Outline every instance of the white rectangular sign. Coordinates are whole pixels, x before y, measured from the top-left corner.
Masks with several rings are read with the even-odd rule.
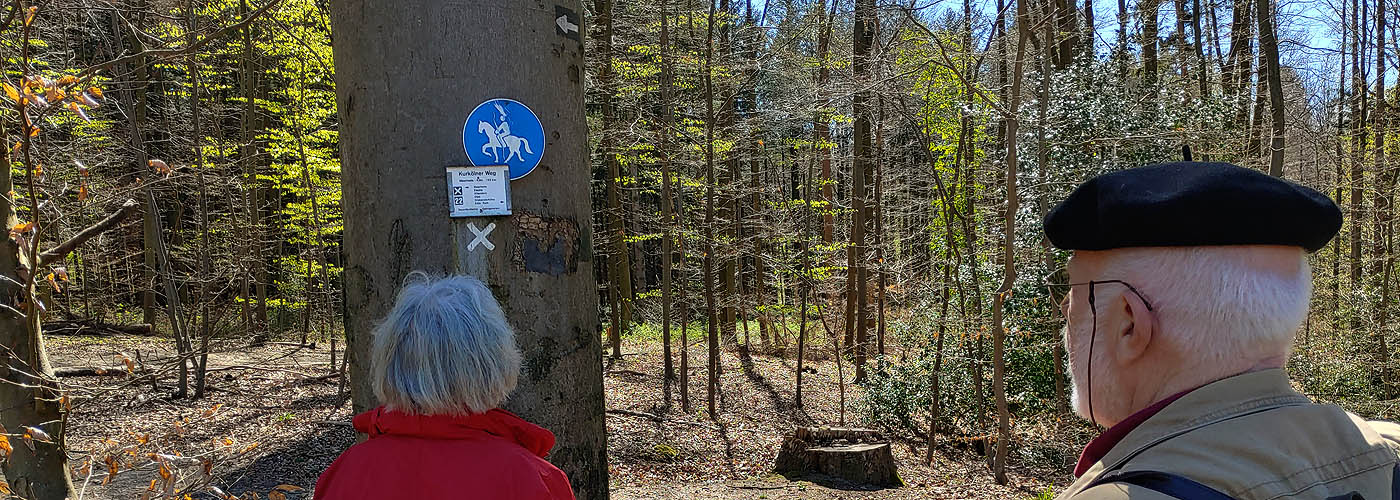
[[[448,190],[448,200],[451,217],[469,217],[511,215],[509,183],[509,165],[492,165],[490,166],[455,166],[447,167]]]

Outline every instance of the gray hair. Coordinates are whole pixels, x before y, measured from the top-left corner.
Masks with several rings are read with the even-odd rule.
[[[512,329],[491,292],[481,281],[469,276],[434,277],[419,271],[409,274],[392,310],[373,331],[372,360],[372,382],[375,395],[387,408],[412,414],[434,414],[461,415],[484,412],[499,406],[516,386],[521,362]]]

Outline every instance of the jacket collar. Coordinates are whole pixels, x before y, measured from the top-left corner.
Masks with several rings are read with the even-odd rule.
[[[359,432],[368,434],[371,439],[383,436],[411,437],[433,439],[464,439],[474,437],[484,433],[499,437],[520,445],[539,457],[545,457],[555,443],[555,436],[549,431],[502,409],[493,409],[483,413],[462,416],[444,415],[413,415],[381,406],[355,416],[353,420],[354,428]]]
[[[1233,376],[1208,384],[1186,394],[1167,405],[1128,433],[1092,467],[1083,474],[1087,477],[1096,476],[1106,470],[1113,470],[1146,449],[1169,438],[1227,419],[1270,409],[1312,403],[1309,399],[1293,390],[1283,369],[1269,369]]]
[[[1164,409],[1173,402],[1192,391],[1188,390],[1176,394],[1151,405],[1137,412],[1120,422],[1107,429],[1087,445],[1081,453],[1074,470],[1075,478],[1082,476],[1093,465],[1098,462],[1129,434],[1140,425]]]

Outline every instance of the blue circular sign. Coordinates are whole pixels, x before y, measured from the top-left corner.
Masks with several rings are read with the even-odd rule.
[[[463,128],[463,144],[467,155],[472,164],[477,166],[500,165],[509,165],[510,179],[517,180],[532,172],[539,164],[545,148],[545,135],[540,121],[533,111],[522,103],[511,99],[497,98],[480,103],[469,115]]]

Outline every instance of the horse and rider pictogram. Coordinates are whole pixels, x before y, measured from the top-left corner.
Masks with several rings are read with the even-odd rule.
[[[531,109],[516,100],[500,98],[486,101],[477,106],[468,117],[463,132],[463,144],[469,158],[474,165],[509,165],[511,180],[519,179],[529,173],[539,164],[544,148],[544,135],[541,123]]]

